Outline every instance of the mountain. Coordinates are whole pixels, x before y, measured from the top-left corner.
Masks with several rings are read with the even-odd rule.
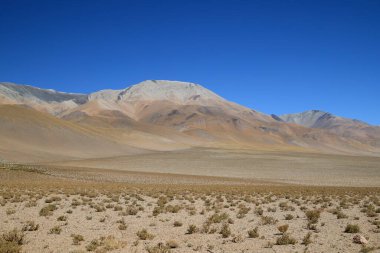
[[[0,104],[21,104],[29,106],[38,110],[47,112],[55,115],[60,113],[71,108],[77,107],[78,105],[83,104],[87,102],[87,95],[82,94],[78,94],[58,92],[53,90],[46,90],[26,85],[19,85],[12,83],[0,83]]]
[[[380,127],[372,126],[367,123],[355,119],[351,119],[337,116],[330,113],[317,110],[311,110],[303,112],[299,113],[289,114],[282,115],[278,117],[283,121],[288,123],[292,123],[300,125],[311,128],[323,129],[338,136],[344,137],[349,139],[368,144],[372,146],[378,146],[380,143]]]
[[[126,154],[132,153],[182,149],[194,147],[239,148],[274,150],[291,150],[376,155],[380,155],[379,128],[358,121],[341,118],[324,112],[316,111],[278,116],[264,114],[229,101],[198,84],[184,82],[161,80],[148,80],[121,90],[103,90],[89,94],[74,94],[41,89],[30,86],[7,83],[0,83],[0,137],[7,142],[0,151],[0,159],[16,159],[17,152],[31,159],[75,159]]]
[[[312,110],[304,112],[291,114],[285,114],[278,117],[286,122],[291,123],[302,125],[306,127],[330,129],[335,127],[339,127],[343,125],[349,125],[358,127],[360,126],[365,127],[369,127],[370,125],[364,122],[357,120],[340,117],[334,115],[330,113],[317,110]]]

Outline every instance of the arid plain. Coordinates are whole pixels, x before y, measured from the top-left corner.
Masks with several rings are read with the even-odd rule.
[[[171,152],[164,152],[103,159],[90,159],[53,164],[33,165],[3,165],[1,169],[0,229],[4,239],[11,241],[2,245],[1,252],[226,252],[379,252],[380,243],[380,198],[378,158],[350,156],[265,152],[213,150],[196,149]],[[356,243],[352,240],[358,234],[368,241],[364,244]],[[354,170],[360,164],[363,170]],[[9,247],[13,248],[9,251],[3,251]]]
[[[264,114],[228,101],[197,84],[158,80],[149,80],[122,90],[105,90],[86,95],[59,92],[8,83],[0,83],[0,253],[29,252],[144,252],[150,253],[179,252],[380,252],[380,127],[315,110],[280,116]]]

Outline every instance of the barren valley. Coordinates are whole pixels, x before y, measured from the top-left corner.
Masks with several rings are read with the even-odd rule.
[[[149,80],[121,90],[104,90],[89,94],[73,94],[8,83],[0,83],[0,253],[33,252],[145,252],[152,253],[185,252],[380,252],[380,128],[357,120],[348,119],[317,110],[285,115],[267,115],[226,100],[197,84],[162,80]]]

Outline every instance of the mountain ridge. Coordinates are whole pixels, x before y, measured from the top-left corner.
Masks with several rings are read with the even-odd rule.
[[[120,95],[124,95],[135,88],[145,84],[148,82],[157,84],[168,83],[175,85],[186,85],[198,87],[209,92],[219,99],[226,101],[224,98],[216,94],[204,87],[199,84],[194,83],[190,82],[186,82],[170,80],[147,80],[136,84],[130,85],[125,88],[121,89],[105,89],[93,92],[87,93],[76,93],[59,91],[52,89],[45,89],[30,85],[24,84],[18,84],[11,82],[0,82],[0,95],[4,100],[4,85],[6,89],[11,86],[19,88],[18,92],[20,93],[20,88],[26,90],[28,89],[41,91],[41,93],[50,93],[54,95],[65,97],[72,97],[64,100],[63,99],[56,101],[58,100],[51,99],[52,102],[58,102],[69,101],[75,98],[77,99],[78,104],[82,104],[92,100],[100,99],[100,98],[104,99],[106,98],[101,96],[109,96],[113,93],[113,97],[120,97],[117,99],[121,100]],[[360,120],[361,119],[356,119],[338,116],[330,112],[325,111],[317,109],[310,109],[312,110],[307,110],[297,113],[290,113],[281,115],[273,114],[267,115],[278,121],[282,120],[289,123],[293,123],[306,126],[306,124],[294,122],[293,116],[312,113],[321,113],[327,116],[332,117],[345,119],[364,124],[377,127],[379,126]],[[194,100],[198,98],[194,96],[190,97]],[[169,100],[173,101],[172,99]]]
[[[129,142],[136,147],[142,147],[148,150],[165,149],[165,142],[171,147],[210,147],[277,148],[301,149],[316,152],[334,152],[376,155],[380,155],[380,128],[369,125],[356,120],[347,119],[317,110],[313,110],[295,114],[279,115],[267,115],[227,100],[198,84],[187,82],[160,80],[147,80],[120,90],[102,90],[88,94],[74,94],[36,88],[32,86],[24,86],[6,83],[0,83],[0,104],[7,105],[22,105],[43,113],[48,113],[62,121],[56,124],[63,124],[68,121],[82,128],[90,128],[103,133],[102,138],[109,139],[108,133],[114,136],[124,136],[121,146]],[[102,146],[109,142],[104,140]]]

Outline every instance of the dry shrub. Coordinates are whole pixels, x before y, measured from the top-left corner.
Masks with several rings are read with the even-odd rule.
[[[291,237],[290,235],[285,233],[286,234],[284,234],[276,240],[276,245],[286,245],[290,244],[294,245],[297,242],[295,238]]]
[[[37,223],[36,225],[34,221],[27,221],[25,225],[23,226],[22,231],[37,231],[39,227],[39,226]]]
[[[189,226],[187,230],[187,234],[193,234],[199,231],[198,230],[198,229],[196,225],[192,224],[190,225]]]
[[[50,204],[46,206],[41,209],[39,213],[40,216],[51,216],[53,214],[53,210],[54,212],[57,208],[56,205],[52,204]]]
[[[360,232],[360,230],[359,225],[355,224],[348,224],[345,229],[344,232],[347,233],[356,233]]]
[[[152,246],[147,246],[146,249],[147,252],[150,253],[169,253],[170,251],[170,247],[167,245],[162,244],[164,243],[159,243],[155,246],[151,247]]]
[[[259,237],[258,228],[259,227],[255,227],[255,228],[248,231],[248,234],[249,238],[257,238]]]
[[[24,242],[24,234],[16,229],[13,230],[3,234],[0,238],[0,252],[3,253],[20,253]]]
[[[312,236],[311,232],[308,232],[303,239],[302,244],[306,245],[306,246],[310,244],[311,242],[312,244],[311,238],[311,234]]]
[[[84,237],[82,235],[76,234],[72,234],[71,236],[73,239],[73,245],[80,245],[80,242],[84,241]]]
[[[231,231],[229,227],[228,223],[227,223],[223,224],[223,225],[219,233],[221,234],[223,238],[227,238],[231,235]]]
[[[122,248],[126,246],[126,243],[122,241],[117,240],[114,236],[109,236],[107,237],[100,237],[100,239],[95,239],[90,242],[91,243],[86,246],[86,250],[89,251],[105,252],[114,250]]]
[[[268,216],[263,216],[262,215],[261,220],[262,225],[273,225],[277,223],[277,221],[274,217]]]
[[[288,230],[289,226],[288,224],[284,224],[286,225],[282,225],[276,228],[278,229],[280,233],[284,234]]]
[[[154,238],[154,235],[149,233],[146,229],[143,229],[139,231],[135,234],[139,237],[140,240],[150,240]]]

